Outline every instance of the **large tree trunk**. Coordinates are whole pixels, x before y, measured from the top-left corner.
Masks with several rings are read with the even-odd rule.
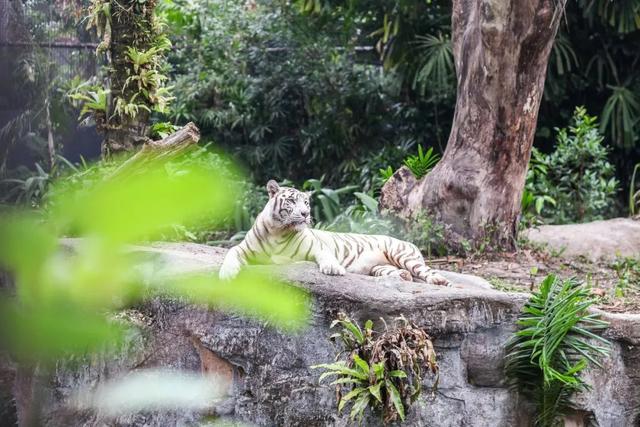
[[[505,248],[514,247],[521,199],[546,73],[548,58],[561,17],[565,0],[453,0],[452,36],[457,79],[457,101],[452,129],[443,158],[430,174],[417,182],[406,169],[401,169],[387,183],[382,191],[381,206],[408,219],[424,210],[446,225],[453,242],[465,240],[473,242],[488,239],[495,245]]]

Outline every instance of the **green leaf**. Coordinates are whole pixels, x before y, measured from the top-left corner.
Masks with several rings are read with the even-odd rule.
[[[338,410],[340,413],[348,401],[362,393],[367,392],[367,389],[363,387],[357,387],[345,395],[341,397],[340,402],[338,408]]]
[[[373,327],[373,323],[370,319],[365,322],[365,330],[371,331]]]
[[[389,376],[391,377],[402,378],[407,378],[407,374],[404,371],[400,370],[394,370],[389,372]]]
[[[364,193],[358,192],[354,192],[354,194],[366,208],[369,212],[375,213],[378,212],[378,201],[372,197]]]
[[[222,175],[222,171],[217,172],[197,166],[186,168],[178,174],[169,175],[166,169],[167,159],[155,159],[144,163],[137,162],[124,166],[122,171],[114,176],[106,176],[89,192],[81,191],[81,188],[72,188],[73,191],[53,192],[60,195],[52,203],[54,221],[61,224],[67,224],[67,228],[82,234],[96,234],[115,243],[132,242],[140,239],[157,237],[159,232],[172,224],[193,221],[205,214],[218,217],[229,214],[233,203],[233,185]],[[193,197],[193,190],[198,190],[198,197]]]
[[[353,360],[360,371],[367,374],[368,376],[370,369],[368,363],[360,358],[357,354],[353,354]]]
[[[17,306],[12,299],[0,299],[0,340],[15,354],[23,361],[35,362],[45,360],[55,360],[73,354],[84,354],[88,351],[98,351],[106,345],[116,346],[124,336],[126,329],[123,325],[107,321],[104,316],[85,310],[73,305],[59,305]]]
[[[370,401],[369,395],[367,393],[363,393],[355,402],[350,413],[350,417],[353,421],[357,418],[362,419],[364,412],[368,405]]]
[[[206,303],[221,309],[243,314],[252,318],[266,318],[286,329],[294,330],[302,327],[308,315],[309,302],[307,293],[299,288],[273,280],[261,273],[247,270],[242,270],[238,276],[230,282],[218,279],[217,274],[211,275],[197,274],[179,277],[174,281],[153,283],[154,288],[164,293],[172,294],[199,303]]]
[[[404,421],[405,417],[404,408],[400,395],[397,389],[393,383],[389,380],[385,380],[385,385],[389,396],[401,420]]]
[[[384,382],[380,381],[375,384],[376,385],[369,386],[368,390],[378,401],[378,402],[382,403],[382,399],[380,389],[383,383]]]
[[[362,380],[351,378],[340,378],[330,383],[330,385],[349,384],[362,384]]]
[[[380,380],[384,378],[385,365],[384,361],[376,363],[373,366],[374,372],[377,380]]]

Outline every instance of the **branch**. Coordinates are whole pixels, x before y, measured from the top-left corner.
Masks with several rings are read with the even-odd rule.
[[[169,136],[157,141],[152,141],[143,145],[141,149],[115,169],[111,175],[111,177],[119,174],[135,165],[137,169],[149,161],[164,158],[170,158],[175,156],[198,142],[200,138],[200,131],[193,122],[189,123]]]

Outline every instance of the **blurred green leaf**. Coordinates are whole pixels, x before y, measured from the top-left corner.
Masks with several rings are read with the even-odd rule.
[[[232,281],[225,281],[218,279],[217,275],[194,275],[183,277],[158,285],[157,290],[189,299],[197,303],[207,303],[221,309],[241,313],[249,317],[258,318],[265,318],[286,329],[297,329],[303,326],[308,314],[308,296],[303,290],[271,279],[262,272],[244,270]]]
[[[84,310],[78,306],[60,301],[55,304],[32,306],[15,304],[15,300],[4,299],[0,301],[0,338],[4,348],[8,348],[22,360],[39,361],[46,359],[52,360],[69,355],[73,352],[80,353],[103,349],[106,344],[116,344],[123,335],[125,328],[121,325],[108,321],[104,315]]]
[[[89,192],[74,192],[62,194],[55,205],[54,220],[67,225],[74,231],[84,234],[98,234],[115,242],[128,242],[150,237],[172,224],[194,220],[204,213],[214,216],[219,216],[227,212],[233,204],[232,186],[221,173],[200,167],[186,168],[169,175],[166,169],[166,160],[162,159],[145,163],[141,171],[134,171],[130,168],[115,176],[107,177]]]

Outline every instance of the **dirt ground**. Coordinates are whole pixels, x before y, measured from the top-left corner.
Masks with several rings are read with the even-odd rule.
[[[428,264],[435,268],[477,275],[486,279],[497,289],[512,292],[530,292],[535,290],[546,275],[555,274],[563,278],[575,277],[590,287],[597,302],[596,307],[611,312],[640,313],[640,259],[629,257],[619,257],[612,261],[591,261],[584,257],[566,258],[544,249],[524,248],[516,252],[486,255],[476,255],[466,258],[450,257],[427,260]]]

